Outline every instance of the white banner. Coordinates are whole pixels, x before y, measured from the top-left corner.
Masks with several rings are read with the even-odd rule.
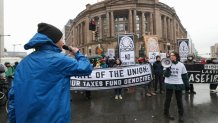
[[[134,86],[149,83],[152,79],[152,77],[150,65],[134,65],[136,66],[132,66],[115,68],[97,69],[93,70],[90,76],[77,76],[71,77],[71,90],[95,90],[108,89],[125,87]]]
[[[160,53],[161,61],[162,59],[167,57],[167,54],[165,53]]]
[[[154,63],[156,60],[156,56],[159,55],[159,52],[149,52],[149,61],[150,63]]]

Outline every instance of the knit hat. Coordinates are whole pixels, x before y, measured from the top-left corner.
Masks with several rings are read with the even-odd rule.
[[[158,54],[156,57],[156,61],[158,58],[161,58]]]
[[[38,33],[39,33],[43,34],[47,36],[55,43],[56,43],[62,38],[63,34],[60,30],[52,25],[45,23],[39,23],[38,26]]]

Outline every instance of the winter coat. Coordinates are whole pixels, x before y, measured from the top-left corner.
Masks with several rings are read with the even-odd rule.
[[[14,68],[11,66],[7,68],[5,72],[5,76],[8,77],[12,78],[14,75]]]
[[[71,112],[70,101],[70,77],[74,75],[89,75],[92,71],[92,67],[88,59],[79,52],[75,53],[75,59],[69,57],[62,53],[60,53],[61,51],[52,41],[52,40],[45,35],[38,33],[36,33],[32,39],[23,47],[26,49],[35,48],[37,50],[26,57],[20,62],[16,69],[15,75],[12,87],[9,93],[9,123],[70,123]]]
[[[157,75],[162,76],[163,74],[163,66],[162,66],[160,61],[155,61],[157,62],[154,62],[153,66],[154,74]]]

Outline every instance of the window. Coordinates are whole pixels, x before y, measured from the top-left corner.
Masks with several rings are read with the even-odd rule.
[[[118,16],[116,16],[115,19],[115,33],[123,33],[127,31],[128,31],[128,21],[126,16],[122,15]]]
[[[103,36],[102,34],[103,38],[107,37],[108,27],[107,23],[107,19],[106,18],[102,18],[103,28],[102,26],[103,30],[103,34],[102,32]]]

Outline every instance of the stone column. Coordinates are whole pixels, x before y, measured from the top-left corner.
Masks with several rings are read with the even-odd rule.
[[[129,33],[132,33],[133,32],[132,27],[132,10],[130,8],[129,13],[129,15],[128,20],[129,18],[128,22],[129,20]]]
[[[154,27],[155,27],[154,30],[154,34],[157,35],[161,35],[161,27],[160,29],[161,25],[161,19],[160,12],[159,8],[155,8],[154,11],[154,22],[155,20]]]
[[[90,35],[89,24],[90,20],[89,22],[89,17],[87,15],[85,22],[85,36],[83,37],[86,37],[86,43],[90,43]]]
[[[77,36],[76,40],[78,47],[79,45],[80,40],[79,33],[79,25],[77,25],[76,28],[77,32],[76,30],[76,36],[77,34],[76,38]]]
[[[110,19],[109,12],[106,13],[107,26],[107,37],[110,37]]]
[[[170,31],[171,33],[170,22],[170,18],[168,18],[167,21],[168,29],[167,27],[168,31],[167,35],[168,34],[167,36],[169,41],[170,39],[171,41],[170,35],[171,37],[170,33],[171,35]]]
[[[136,34],[137,27],[136,24],[136,19],[137,11],[135,10],[133,10],[134,14],[133,12],[133,24],[134,24],[133,28],[133,32]]]
[[[164,33],[164,38],[167,39],[167,27],[166,16],[164,16],[164,29],[163,27]]]
[[[74,27],[73,36],[73,44],[76,45],[77,45],[77,28],[75,24],[74,26],[73,29]]]
[[[142,36],[144,36],[145,32],[145,13],[143,11],[141,16],[142,20],[141,18],[142,21],[141,26],[142,31],[140,32],[142,32]]]
[[[81,45],[81,27],[79,23],[78,25],[78,35],[79,39],[78,40],[78,44]]]
[[[103,32],[102,27],[102,17],[101,16],[97,17],[99,18],[99,39],[102,39],[102,30]]]
[[[83,23],[81,21],[80,26],[80,44],[84,45],[83,44]]]
[[[115,32],[114,29],[115,31],[114,26],[114,15],[112,10],[111,15],[111,37],[114,37],[115,36]]]
[[[170,41],[175,40],[173,38],[173,33],[174,35],[173,30],[174,32],[173,25],[173,21],[174,20],[170,19],[170,24],[171,32],[170,30],[171,34],[171,37],[170,35],[171,38],[170,39],[172,40]]]
[[[150,31],[150,34],[153,35],[153,15],[154,14],[150,13],[149,18]]]
[[[176,35],[176,31],[175,20],[176,22],[175,17],[175,13],[172,18],[172,37],[173,43],[176,43],[177,44]],[[176,51],[178,51],[178,47],[176,44],[175,47],[174,47]]]

